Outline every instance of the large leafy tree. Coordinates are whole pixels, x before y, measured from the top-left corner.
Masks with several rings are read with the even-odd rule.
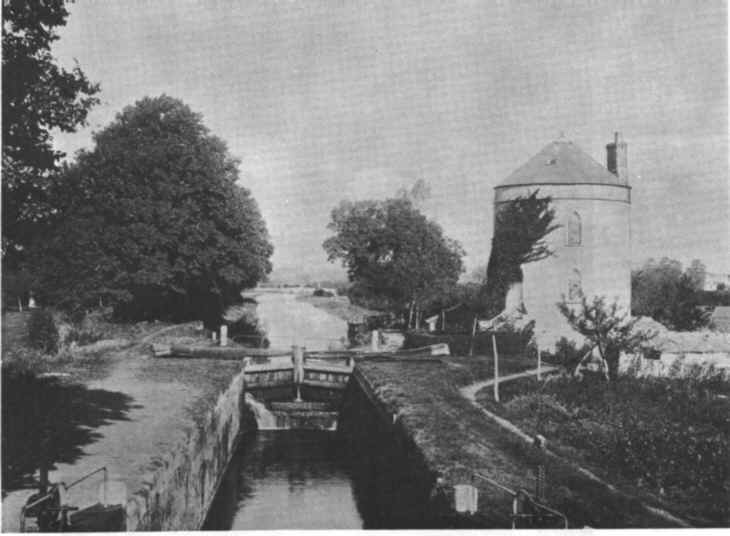
[[[269,272],[272,247],[257,205],[248,190],[238,186],[238,163],[229,155],[224,142],[209,133],[200,116],[176,98],[163,96],[143,99],[126,109],[107,127],[95,135],[96,146],[92,151],[79,153],[77,163],[68,167],[52,188],[56,211],[51,232],[33,250],[39,269],[39,297],[70,310],[103,303],[113,305],[118,314],[127,318],[201,318],[210,323],[217,321],[224,307],[238,300],[241,288],[253,286]]]
[[[544,238],[559,226],[553,223],[555,213],[551,206],[551,197],[538,197],[539,191],[537,190],[526,196],[521,196],[507,202],[497,209],[491,253],[487,267],[485,297],[486,313],[490,316],[496,315],[504,309],[507,292],[512,284],[524,281],[521,265],[541,260],[553,254]]]
[[[2,163],[3,169],[2,192],[2,246],[4,262],[14,264],[49,212],[46,196],[49,178],[63,154],[53,149],[51,134],[53,129],[70,132],[85,123],[88,111],[98,100],[99,86],[89,81],[78,65],[69,71],[58,66],[51,53],[51,44],[58,39],[55,29],[66,24],[68,13],[65,0],[47,0],[36,2],[21,0],[8,0],[3,2],[2,55]]]
[[[663,257],[660,261],[650,259],[639,269],[632,272],[632,314],[640,316],[649,316],[674,330],[691,330],[706,325],[707,317],[699,306],[705,278],[705,266],[698,260],[694,260],[685,271],[679,261]]]
[[[439,295],[444,288],[455,285],[463,269],[462,262],[463,250],[457,242],[444,236],[440,225],[426,218],[416,207],[408,196],[402,195],[382,201],[371,200],[355,202],[344,201],[332,211],[328,228],[336,234],[326,240],[323,245],[330,261],[340,260],[347,269],[349,277],[352,282],[351,295],[364,303],[373,304],[396,311],[408,307],[421,310],[435,296]]]

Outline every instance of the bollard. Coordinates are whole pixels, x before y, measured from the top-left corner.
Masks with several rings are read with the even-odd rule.
[[[227,325],[221,325],[220,330],[220,346],[226,347],[228,343],[228,340]]]
[[[217,333],[214,331],[212,331],[211,334],[211,338],[213,342],[216,342],[217,340]]]
[[[378,330],[372,330],[371,333],[371,351],[374,352],[378,352],[379,350],[379,334]]]
[[[304,348],[296,345],[292,347],[293,378],[296,388],[296,401],[301,402],[301,392],[300,387],[304,378]]]
[[[477,512],[478,502],[478,489],[474,486],[466,484],[458,484],[453,486],[454,492],[455,510],[459,513],[466,513],[473,514]]]

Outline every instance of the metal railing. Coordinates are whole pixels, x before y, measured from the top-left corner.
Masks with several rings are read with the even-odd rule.
[[[106,466],[103,466],[87,474],[68,485],[61,482],[52,486],[51,490],[31,503],[25,505],[21,508],[20,515],[19,532],[25,532],[25,527],[26,513],[33,508],[55,498],[58,498],[59,506],[56,510],[60,513],[63,520],[67,524],[67,512],[79,509],[63,504],[65,495],[70,489],[98,473],[103,472],[102,504],[106,504],[107,499],[108,473]]]
[[[487,476],[472,470],[467,467],[459,464],[457,468],[468,472],[471,476],[472,483],[478,479],[508,494],[512,497],[512,528],[515,530],[518,520],[523,519],[534,520],[538,515],[534,513],[524,513],[524,505],[527,504],[534,509],[541,511],[553,517],[560,519],[565,529],[569,528],[569,524],[567,516],[561,512],[552,508],[545,504],[540,502],[528,492],[522,489],[516,491]]]

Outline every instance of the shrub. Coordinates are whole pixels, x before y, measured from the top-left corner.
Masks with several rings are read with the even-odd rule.
[[[59,334],[55,321],[51,312],[45,309],[34,309],[31,314],[28,323],[28,341],[31,346],[48,354],[54,354],[58,352]]]
[[[556,343],[554,355],[550,357],[550,362],[562,367],[568,372],[572,373],[576,369],[587,352],[591,350],[591,346],[585,343],[579,347],[575,341],[569,340],[565,337],[561,337],[561,339]]]
[[[314,298],[315,297],[334,297],[334,295],[332,292],[322,289],[316,289],[313,293]]]
[[[75,342],[77,345],[82,346],[94,343],[101,339],[103,337],[100,333],[93,331],[89,331],[79,328],[71,328],[64,340],[64,344],[70,344]]]
[[[227,323],[228,327],[228,335],[233,341],[251,346],[269,348],[270,342],[266,337],[265,331],[260,327],[256,318],[254,315],[245,314],[234,321]]]
[[[544,419],[548,420],[548,430],[574,447],[585,449],[587,458],[610,472],[642,485],[679,503],[692,503],[699,523],[727,523],[730,512],[728,499],[730,495],[730,412],[726,396],[730,386],[712,371],[694,370],[683,378],[639,378],[622,376],[614,384],[563,377],[550,382],[545,387],[545,393],[552,396],[576,418],[567,421],[545,404],[542,410]],[[530,406],[525,402],[518,402],[515,409]]]

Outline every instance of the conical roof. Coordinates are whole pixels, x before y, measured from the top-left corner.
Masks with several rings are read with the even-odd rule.
[[[516,170],[496,187],[502,187],[522,185],[553,184],[604,184],[626,186],[619,180],[617,176],[611,173],[571,141],[560,139],[548,144],[537,154]]]

